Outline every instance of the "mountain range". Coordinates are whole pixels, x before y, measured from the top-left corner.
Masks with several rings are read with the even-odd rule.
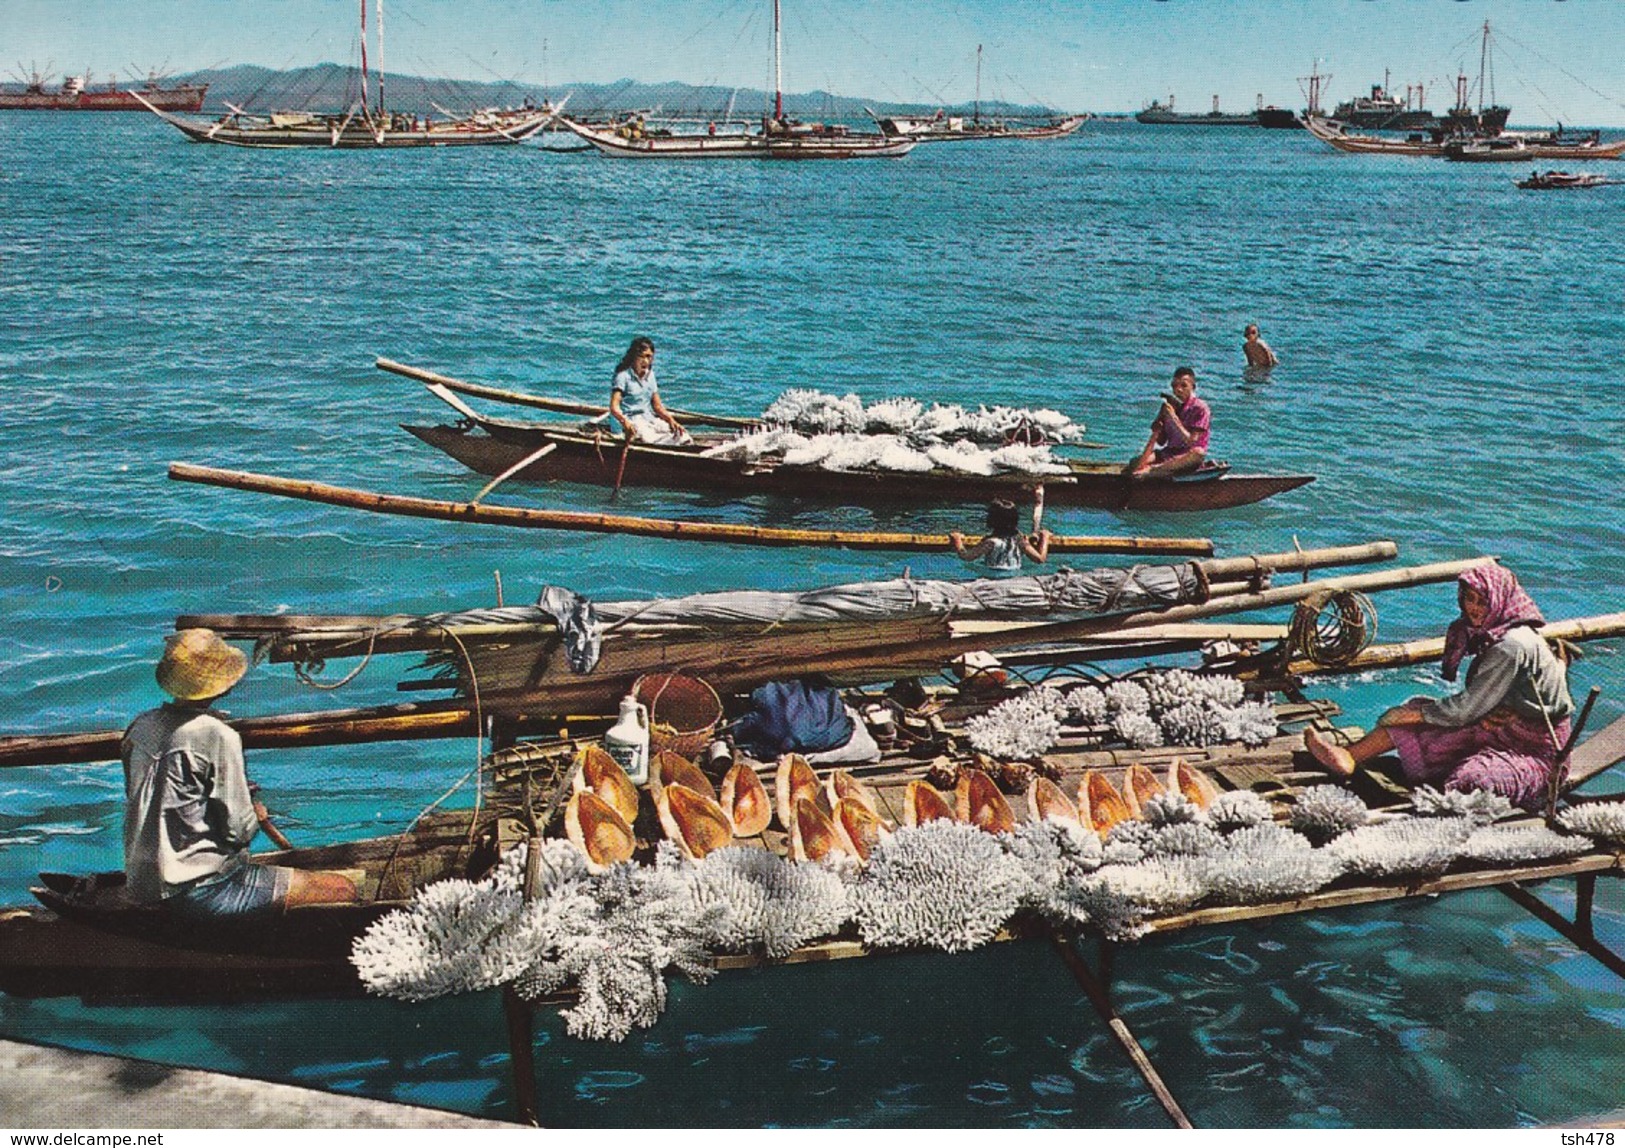
[[[569,98],[568,112],[588,117],[609,112],[658,109],[662,114],[722,118],[731,110],[735,118],[757,118],[770,103],[771,95],[758,89],[692,85],[678,82],[648,83],[625,79],[610,83],[583,83],[542,86],[509,81],[487,82],[385,74],[386,103],[394,111],[431,114],[438,108],[461,114],[481,107],[521,105],[527,99],[537,104]],[[326,111],[348,109],[360,99],[359,72],[353,67],[327,63],[281,71],[248,64],[204,70],[176,77],[173,81],[209,84],[206,109],[223,112],[228,104],[247,111],[296,110]],[[930,114],[941,105],[907,104],[816,91],[784,95],[785,113],[798,118],[863,119],[865,106],[901,114]],[[1046,114],[1052,109],[986,100],[980,107],[984,115],[1011,116]],[[970,104],[945,107],[949,113],[970,114]],[[369,96],[376,101],[376,87],[369,87]],[[377,84],[376,73],[368,81]]]

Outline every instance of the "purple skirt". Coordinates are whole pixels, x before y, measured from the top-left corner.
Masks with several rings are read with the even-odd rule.
[[[1559,747],[1567,740],[1570,724],[1567,718],[1555,724],[1556,743],[1544,722],[1538,724],[1515,717],[1455,729],[1424,725],[1387,727],[1406,779],[1413,784],[1435,784],[1447,790],[1490,790],[1508,798],[1514,804],[1528,810],[1538,810],[1544,803]]]

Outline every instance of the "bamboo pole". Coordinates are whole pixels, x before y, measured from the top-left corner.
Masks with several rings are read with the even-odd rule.
[[[790,529],[645,518],[620,515],[482,505],[472,502],[452,502],[370,492],[317,482],[172,462],[167,475],[173,480],[274,495],[387,514],[539,529],[553,529],[767,546],[834,546],[848,549],[941,552],[951,549],[947,534]],[[1089,554],[1208,555],[1214,550],[1210,539],[1077,536],[1053,536],[1050,542],[1051,552]]]
[[[1288,667],[1290,673],[1300,675],[1349,672],[1400,667],[1433,661],[1442,657],[1445,642],[1442,637],[1367,647],[1345,664],[1325,666],[1306,660],[1294,660]],[[1586,641],[1625,635],[1625,611],[1548,623],[1537,630],[1542,636],[1572,641]]]
[[[439,385],[451,390],[504,403],[561,413],[594,417],[607,413],[608,407],[558,399],[469,382],[380,357],[374,362],[378,369],[429,384]],[[673,409],[672,414],[681,421],[691,424],[736,429],[743,429],[762,425],[760,420]]]

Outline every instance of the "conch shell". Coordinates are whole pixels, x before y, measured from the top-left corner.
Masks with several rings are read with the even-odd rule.
[[[871,813],[878,816],[879,810],[875,797],[869,787],[857,779],[847,770],[835,769],[825,778],[825,790],[830,808],[835,809],[843,799],[851,799],[866,807]]]
[[[1182,758],[1175,758],[1169,766],[1166,784],[1169,791],[1179,793],[1201,809],[1208,809],[1219,796],[1219,789],[1206,774],[1190,766]]]
[[[798,861],[818,861],[837,853],[846,853],[847,849],[830,816],[812,798],[802,797],[797,799],[791,824],[790,845],[792,859]]]
[[[881,838],[889,833],[887,825],[872,809],[855,798],[847,797],[837,802],[832,818],[833,824],[845,851],[866,862],[872,850]]]
[[[1104,838],[1116,824],[1133,818],[1127,802],[1104,774],[1090,769],[1085,774],[1079,789],[1080,819],[1085,826],[1093,829]]]
[[[1015,825],[1014,815],[1005,797],[987,774],[977,769],[963,769],[956,790],[958,820],[977,826],[986,832],[995,834],[1014,831]]]
[[[737,759],[724,777],[721,788],[720,803],[736,837],[756,836],[765,830],[772,818],[773,806],[765,788],[754,768],[741,759]]]
[[[957,820],[955,812],[941,793],[924,780],[914,780],[909,782],[906,790],[904,808],[904,824],[909,827],[916,827],[935,820]]]
[[[776,810],[781,824],[787,831],[793,831],[795,819],[794,813],[797,802],[805,798],[816,802],[820,791],[819,783],[815,772],[803,756],[796,753],[787,753],[779,759],[775,777]]]
[[[1150,799],[1167,792],[1151,770],[1143,764],[1136,763],[1129,766],[1125,772],[1122,790],[1122,796],[1128,807],[1133,818],[1140,819],[1144,817],[1144,807]]]
[[[624,770],[608,751],[597,745],[590,744],[583,747],[577,757],[577,767],[573,774],[572,787],[575,793],[591,792],[614,809],[627,824],[635,822],[638,806],[638,791]]]
[[[655,754],[651,767],[651,775],[654,780],[656,790],[673,785],[681,785],[716,802],[717,794],[715,786],[693,761],[674,752],[663,750]]]
[[[627,821],[608,803],[589,790],[574,792],[566,806],[564,822],[568,839],[584,853],[593,868],[606,868],[616,863],[631,860],[635,846],[635,837]]]
[[[669,784],[662,788],[656,799],[660,819],[668,838],[678,845],[691,858],[698,859],[731,843],[733,835],[728,819],[715,800],[682,784]]]
[[[1026,791],[1029,819],[1036,822],[1048,819],[1080,824],[1078,807],[1053,780],[1036,774]]]

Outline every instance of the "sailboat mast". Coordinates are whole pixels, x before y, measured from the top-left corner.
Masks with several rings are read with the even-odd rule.
[[[782,87],[782,65],[780,0],[773,0],[774,73],[775,101],[775,120],[783,120]]]
[[[378,95],[377,104],[378,114],[381,119],[384,114],[385,108],[385,96],[384,92],[385,78],[384,33],[384,0],[376,0],[377,27],[376,38],[377,47],[378,81],[377,85]]]
[[[367,46],[367,0],[360,0],[360,25],[361,107],[364,114],[369,106],[368,73]]]
[[[979,44],[977,50],[975,96],[973,115],[974,122],[979,123],[980,119],[980,81],[983,45]]]
[[[1483,36],[1481,46],[1481,62],[1479,80],[1479,97],[1478,110],[1481,115],[1484,109],[1485,91],[1485,81],[1490,24],[1487,19],[1483,26]]]

